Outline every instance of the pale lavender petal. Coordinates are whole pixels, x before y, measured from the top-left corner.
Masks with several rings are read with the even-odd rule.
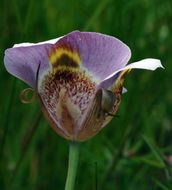
[[[49,67],[48,60],[48,53],[51,48],[56,41],[57,44],[64,43],[71,46],[73,48],[78,50],[80,54],[83,66],[87,70],[94,76],[96,76],[97,80],[101,81],[106,78],[110,75],[115,71],[124,67],[128,61],[131,55],[130,50],[126,45],[119,40],[113,37],[97,33],[89,32],[82,32],[76,31],[78,32],[73,32],[63,37],[45,42],[43,42],[36,44],[25,43],[16,45],[12,48],[6,50],[4,60],[7,71],[24,81],[32,87],[35,85],[36,74],[39,63],[41,64],[40,69],[40,73],[45,70]]]
[[[54,45],[50,44],[45,44],[43,45],[33,45],[25,47],[21,47],[23,46],[18,47],[10,48],[5,51],[5,55],[4,60],[5,66],[8,72],[22,80],[32,87],[36,86],[35,85],[36,74],[38,67],[39,63],[40,65],[40,70],[39,72],[40,74],[49,68],[48,57],[48,53],[51,48]]]
[[[57,44],[66,44],[70,45],[70,47],[77,50],[80,54],[83,66],[91,73],[99,79],[100,81],[104,79],[110,75],[117,70],[123,68],[127,63],[130,58],[131,54],[129,47],[119,40],[113,37],[93,32],[83,32],[75,31],[65,36],[58,41]]]

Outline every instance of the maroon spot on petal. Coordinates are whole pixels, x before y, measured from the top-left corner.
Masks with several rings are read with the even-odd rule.
[[[58,67],[59,66],[67,66],[77,68],[78,67],[78,63],[71,58],[66,54],[63,54],[59,59],[58,58],[54,64],[53,63],[54,68]]]

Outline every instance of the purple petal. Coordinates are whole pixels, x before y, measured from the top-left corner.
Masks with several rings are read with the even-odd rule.
[[[120,75],[121,72],[119,70],[119,72],[115,74],[111,77],[102,81],[99,85],[98,88],[107,89],[113,85]]]
[[[5,66],[8,72],[22,80],[32,87],[34,87],[35,86],[36,74],[38,67],[39,64],[41,64],[40,66],[40,70],[39,72],[40,74],[48,68],[49,68],[48,59],[48,53],[50,49],[53,45],[51,44],[45,44],[43,45],[34,45],[23,47],[18,47],[10,48],[5,51],[5,55],[4,60]]]
[[[80,54],[83,66],[99,80],[101,81],[110,75],[115,71],[124,67],[127,63],[130,58],[131,54],[129,47],[119,40],[113,37],[105,35],[99,33],[89,32],[82,32],[76,31],[71,33],[60,39],[57,43],[57,45],[60,44],[67,44],[74,49],[76,49]]]
[[[60,39],[56,39],[49,41],[36,44],[31,44],[27,43],[17,45],[12,48],[6,50],[4,60],[7,71],[15,76],[19,78],[28,84],[32,87],[34,87],[35,83],[36,74],[39,64],[41,64],[39,73],[41,74],[44,71],[49,67],[49,61],[48,54],[50,50],[53,46],[53,43],[60,44],[65,44],[73,49],[77,49],[80,55],[83,66],[87,70],[99,81],[103,80],[113,73],[115,71],[124,67],[128,61],[130,57],[130,49],[123,43],[117,39],[113,37],[97,33],[85,32],[80,32],[76,31],[78,32],[73,32],[65,36]]]

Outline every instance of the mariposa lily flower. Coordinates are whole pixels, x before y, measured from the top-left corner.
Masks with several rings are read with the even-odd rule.
[[[141,61],[126,65],[130,58],[131,54],[129,47],[119,40],[110,36],[92,32],[83,32],[75,31],[62,37],[52,40],[35,44],[27,43],[19,44],[6,50],[4,60],[7,71],[27,83],[30,87],[34,89],[36,95],[39,99],[42,105],[42,109],[49,121],[51,126],[58,134],[67,139],[74,141],[85,141],[99,132],[113,117],[116,113],[118,109],[123,91],[123,84],[125,76],[130,70],[135,68],[153,70],[162,66],[159,60],[149,58]],[[23,93],[25,95],[27,91],[26,89]]]

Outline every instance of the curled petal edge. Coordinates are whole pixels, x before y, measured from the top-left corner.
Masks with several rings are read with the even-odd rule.
[[[35,91],[31,88],[27,88],[23,90],[22,91],[20,94],[20,98],[22,103],[27,104],[31,103],[36,99],[37,95],[36,91]],[[30,99],[29,97],[29,93],[33,93]]]
[[[157,69],[157,68],[161,68],[165,69],[164,68],[162,65],[160,60],[159,59],[147,58],[148,59],[144,59],[140,61],[134,62],[130,64],[123,68],[116,71],[111,75],[104,80],[106,80],[112,77],[118,73],[119,72],[124,70],[133,69],[142,69],[151,70],[153,71]]]
[[[132,63],[124,67],[123,68],[116,71],[105,79],[99,84],[99,88],[108,88],[112,86],[114,84],[118,77],[117,78],[117,74],[118,74],[122,71],[123,71],[122,74],[125,71],[135,69],[142,69],[151,70],[153,71],[157,69],[157,68],[161,68],[165,69],[164,68],[162,65],[160,60],[159,59],[147,58],[148,59],[144,59],[140,61]]]

